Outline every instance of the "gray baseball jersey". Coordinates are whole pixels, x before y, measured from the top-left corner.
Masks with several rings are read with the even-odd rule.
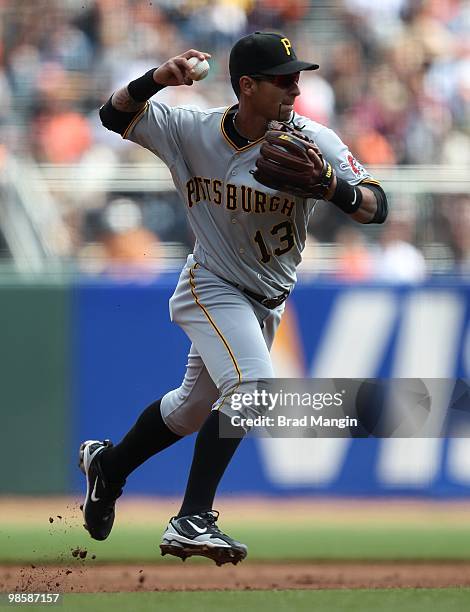
[[[305,200],[267,188],[254,180],[249,171],[254,169],[262,138],[239,148],[230,135],[229,127],[233,120],[235,107],[204,110],[193,107],[171,107],[152,100],[124,133],[124,137],[147,148],[160,158],[170,169],[176,188],[185,204],[190,224],[196,238],[194,253],[195,260],[224,279],[267,297],[273,297],[285,290],[291,290],[296,280],[296,268],[301,260],[301,253],[305,245],[308,221],[316,200]],[[293,124],[304,126],[303,132],[315,141],[338,175],[352,184],[372,179],[365,169],[356,161],[346,146],[332,130],[303,116],[293,114]]]
[[[235,107],[205,110],[189,107],[171,107],[151,100],[122,135],[156,154],[170,169],[176,188],[185,204],[190,224],[196,237],[194,253],[189,256],[170,302],[170,316],[186,333],[192,342],[184,380],[180,387],[166,394],[162,399],[161,412],[168,427],[182,436],[200,428],[212,406],[231,415],[229,398],[234,392],[251,393],[259,382],[275,377],[269,351],[285,305],[270,310],[242,292],[240,288],[269,297],[275,297],[292,288],[296,280],[296,271],[306,239],[308,221],[315,205],[315,200],[305,200],[272,190],[258,183],[251,175],[262,139],[250,142],[240,136],[234,126]],[[316,142],[339,176],[354,184],[374,181],[333,131],[307,118],[294,114],[293,123],[304,126],[304,132]]]

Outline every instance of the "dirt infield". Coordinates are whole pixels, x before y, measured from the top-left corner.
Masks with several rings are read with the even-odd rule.
[[[219,568],[209,562],[190,559],[186,563],[166,561],[153,564],[100,564],[91,554],[81,559],[78,548],[74,559],[62,559],[63,565],[0,565],[0,592],[113,592],[221,590],[232,589],[242,590],[368,588],[439,588],[455,586],[470,586],[470,562],[407,562],[325,562],[253,562],[249,560],[235,567],[231,565]],[[381,526],[385,521],[395,525],[404,522],[409,526],[436,525],[467,526],[470,509],[469,502],[431,503],[420,501],[379,500],[375,501],[354,500],[255,499],[221,500],[220,506],[225,520],[232,521],[263,516],[263,524],[293,521],[329,525]],[[0,498],[0,525],[6,533],[10,526],[32,526],[53,533],[53,529],[66,530],[81,525],[80,500],[69,498],[40,498],[25,504],[23,498],[5,498]],[[177,500],[129,498],[119,504],[119,526],[133,527],[137,515],[140,522],[161,526],[177,509]]]
[[[445,563],[441,564],[419,563],[382,563],[378,564],[364,563],[304,563],[300,564],[246,563],[236,567],[228,566],[218,567],[204,563],[192,564],[187,564],[129,565],[100,565],[69,569],[63,566],[58,567],[0,566],[0,592],[107,592],[170,591],[280,589],[395,588],[438,588],[456,586],[470,586],[470,563]]]

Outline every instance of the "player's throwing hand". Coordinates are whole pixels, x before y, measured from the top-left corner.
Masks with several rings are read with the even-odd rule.
[[[156,69],[153,76],[156,83],[166,86],[193,85],[193,81],[190,75],[193,68],[188,61],[190,58],[195,57],[201,61],[209,59],[211,56],[210,54],[191,49],[181,54],[170,59]]]

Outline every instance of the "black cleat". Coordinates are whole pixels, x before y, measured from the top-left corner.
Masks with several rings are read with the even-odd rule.
[[[247,546],[234,540],[219,530],[216,524],[219,512],[211,510],[195,515],[191,515],[178,518],[172,517],[164,534],[160,547],[162,555],[169,554],[176,556],[184,560],[191,556],[202,556],[211,559],[219,566],[228,563],[236,564],[247,557]]]
[[[80,446],[79,461],[79,466],[86,477],[87,485],[86,496],[82,507],[84,520],[84,527],[89,532],[91,537],[97,540],[105,540],[109,535],[113,526],[115,515],[115,503],[122,493],[126,481],[112,482],[106,479],[101,468],[100,456],[106,449],[111,447],[112,443],[108,440],[102,441],[90,440],[85,442]]]

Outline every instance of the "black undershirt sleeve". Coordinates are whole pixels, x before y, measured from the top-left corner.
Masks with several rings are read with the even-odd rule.
[[[123,135],[126,130],[136,115],[137,115],[142,111],[126,112],[120,111],[114,108],[111,101],[112,95],[108,100],[99,110],[99,115],[103,126],[109,130]]]
[[[367,224],[382,224],[386,220],[388,213],[388,207],[387,198],[385,193],[380,185],[369,183],[361,183],[360,186],[365,187],[371,190],[375,194],[377,202],[377,210],[374,216]]]

